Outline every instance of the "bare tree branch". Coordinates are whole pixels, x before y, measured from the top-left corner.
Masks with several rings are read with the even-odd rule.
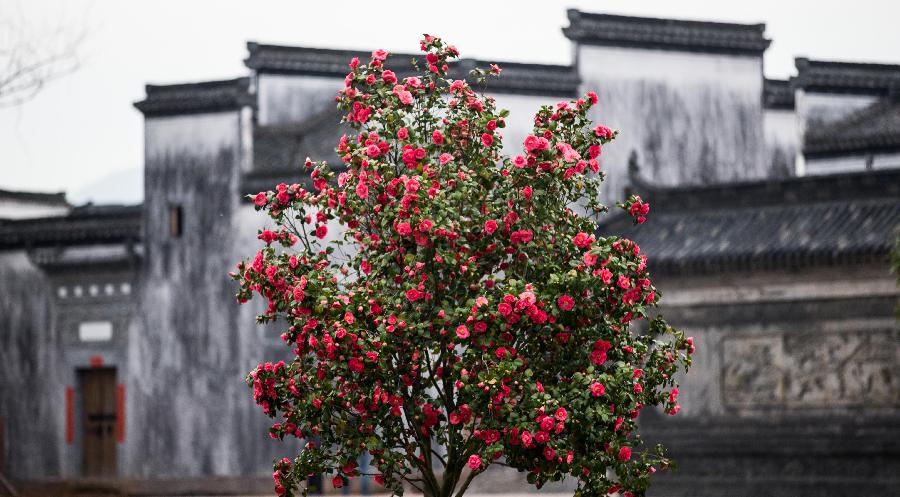
[[[6,4],[0,11],[0,108],[18,106],[36,97],[47,84],[75,71],[81,66],[80,51],[87,37],[87,29],[79,24],[61,20],[49,26],[27,19],[19,4]],[[41,20],[46,22],[46,16]]]

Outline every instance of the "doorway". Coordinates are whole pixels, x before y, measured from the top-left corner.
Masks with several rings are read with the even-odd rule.
[[[82,474],[87,477],[115,477],[117,472],[116,424],[117,420],[116,397],[116,368],[93,368],[78,371],[79,384],[81,391],[82,417]]]

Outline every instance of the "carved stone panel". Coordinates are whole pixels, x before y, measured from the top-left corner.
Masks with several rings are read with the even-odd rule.
[[[824,333],[804,332],[772,336],[726,338],[723,342],[723,391],[725,404],[738,407],[778,407],[795,408],[840,407],[900,407],[900,329],[883,329]]]

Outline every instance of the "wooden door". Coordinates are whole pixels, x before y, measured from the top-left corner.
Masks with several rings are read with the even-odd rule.
[[[79,371],[82,407],[82,468],[84,476],[95,477],[113,477],[117,474],[116,429],[117,416],[116,407],[116,370],[112,368],[96,368]]]

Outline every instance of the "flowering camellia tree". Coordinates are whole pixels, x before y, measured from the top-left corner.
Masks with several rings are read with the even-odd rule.
[[[540,108],[520,156],[502,157],[500,132],[508,114],[463,81],[448,78],[448,60],[458,56],[455,48],[430,35],[420,43],[425,55],[420,75],[402,78],[384,67],[387,52],[375,51],[367,65],[353,59],[338,104],[358,134],[340,139],[337,149],[344,163],[340,168],[307,160],[311,185],[283,185],[255,196],[256,208],[266,211],[279,227],[258,232],[265,246],[232,274],[240,283],[239,302],[261,294],[268,306],[258,320],[284,326],[283,340],[296,354],[291,363],[262,364],[248,376],[256,401],[269,416],[279,418],[270,429],[272,438],[297,437],[308,441],[298,457],[275,462],[276,493],[291,496],[311,474],[326,474],[336,488],[361,475],[369,475],[397,495],[410,486],[431,497],[461,496],[474,478],[494,463],[527,472],[527,480],[537,486],[570,475],[578,479],[578,495],[643,494],[655,469],[668,465],[661,448],[642,449],[635,422],[642,408],[660,405],[672,415],[678,411],[674,374],[689,365],[693,341],[646,312],[660,299],[648,277],[646,257],[633,241],[595,234],[599,216],[607,210],[599,202],[601,148],[617,134],[604,126],[592,127],[586,116],[597,96]],[[642,224],[650,206],[634,196],[620,206]],[[500,73],[499,66],[473,71],[472,81]],[[340,240],[326,242],[329,226],[341,228]],[[357,466],[364,452],[371,456],[371,469]]]

